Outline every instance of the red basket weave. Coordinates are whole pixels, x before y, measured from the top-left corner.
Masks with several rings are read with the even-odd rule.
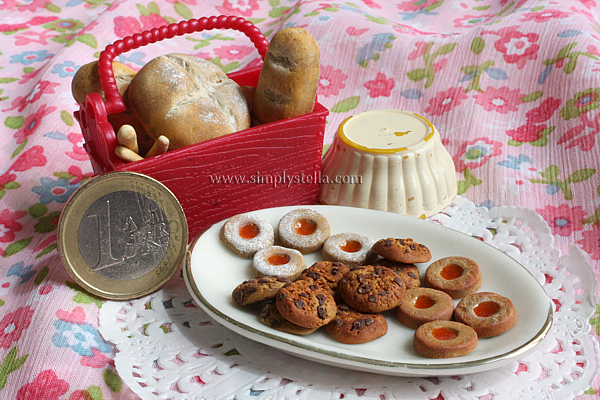
[[[106,47],[99,59],[99,72],[106,99],[106,104],[98,93],[91,93],[75,116],[81,127],[85,141],[84,146],[96,174],[118,171],[133,171],[151,176],[166,185],[180,201],[188,221],[191,240],[214,223],[236,214],[264,208],[288,205],[316,204],[319,186],[318,176],[320,170],[324,131],[328,110],[317,102],[312,113],[251,128],[133,163],[125,163],[115,155],[115,150],[118,145],[115,131],[107,120],[107,115],[122,112],[125,108],[117,88],[112,69],[113,58],[127,51],[172,37],[212,29],[232,29],[241,31],[253,42],[263,60],[269,43],[256,26],[242,18],[229,16],[221,16],[183,21],[129,36]],[[242,86],[256,86],[261,68],[253,68],[230,74],[229,77]],[[223,179],[230,179],[230,183],[223,183]],[[214,182],[220,177],[221,183]]]

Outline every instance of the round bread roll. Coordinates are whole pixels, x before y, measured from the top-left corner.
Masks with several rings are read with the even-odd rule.
[[[116,133],[124,125],[129,125],[133,127],[136,133],[139,151],[140,154],[144,154],[150,149],[154,142],[146,133],[143,127],[134,114],[128,100],[127,90],[136,72],[125,65],[118,62],[113,62],[112,67],[118,91],[122,97],[126,110],[120,113],[108,115],[108,121]],[[105,101],[105,95],[100,80],[97,61],[92,61],[79,68],[74,77],[71,84],[72,95],[76,102],[81,105],[85,103],[86,97],[93,92],[99,93]]]
[[[276,33],[270,42],[260,74],[253,102],[252,114],[257,124],[271,122],[303,115],[313,111],[319,82],[320,70],[320,51],[317,42],[309,32],[300,27],[287,27]]]
[[[213,63],[193,56],[182,54],[169,54],[152,59],[136,75],[129,86],[128,93],[132,108],[149,135],[155,139],[162,135],[166,136],[170,142],[169,150],[176,149],[245,129],[250,128],[250,116],[244,94],[239,85],[230,79]]]
[[[79,68],[72,81],[71,88],[73,97],[78,104],[84,104],[88,94],[95,92],[99,93],[105,99],[104,91],[103,91],[98,70],[98,65],[97,61],[92,61]],[[136,72],[123,64],[113,61],[112,66],[114,75],[118,90],[122,97],[127,89]],[[124,96],[124,101],[127,101]]]

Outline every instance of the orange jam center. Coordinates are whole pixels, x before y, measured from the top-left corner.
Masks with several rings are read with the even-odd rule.
[[[463,268],[455,264],[449,264],[445,266],[444,266],[440,272],[441,277],[447,280],[453,280],[461,277],[462,276],[464,271]]]
[[[284,254],[273,254],[269,256],[268,255],[267,261],[269,264],[274,265],[281,265],[286,264],[290,261],[290,257],[288,255]]]
[[[436,328],[431,331],[432,336],[437,339],[440,340],[451,340],[457,337],[458,336],[458,332],[452,329],[444,327],[439,327],[441,328]]]
[[[259,228],[256,224],[252,223],[249,223],[244,225],[239,228],[239,235],[244,239],[250,239],[254,238],[258,235],[260,231]]]
[[[349,240],[344,243],[340,245],[340,249],[344,251],[349,253],[353,253],[358,252],[361,248],[362,247],[360,242],[358,241],[353,240]]]
[[[301,235],[310,235],[314,233],[316,231],[317,227],[316,223],[310,220],[306,219],[300,219],[295,222],[294,227],[295,232]]]
[[[418,296],[415,300],[414,307],[418,309],[426,309],[432,307],[435,303],[435,302],[431,297],[427,296]]]
[[[480,303],[475,307],[473,308],[473,312],[479,317],[485,318],[493,315],[497,313],[500,308],[499,304],[493,301],[485,301]]]

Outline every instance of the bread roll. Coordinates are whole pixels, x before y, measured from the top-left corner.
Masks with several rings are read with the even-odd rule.
[[[306,30],[296,27],[291,27],[283,29],[274,35],[269,45],[260,74],[253,102],[252,111],[253,117],[264,123],[294,117],[312,112],[314,108],[320,73],[320,54],[317,42]]]
[[[128,100],[127,92],[129,85],[136,73],[136,72],[123,64],[113,61],[112,66],[117,88],[123,99],[126,109],[122,113],[108,115],[108,121],[112,126],[114,131],[118,132],[123,125],[131,125],[137,133],[138,146],[141,154],[143,154],[149,150],[153,143],[153,139],[149,138],[144,129],[137,119],[132,110]],[[82,66],[76,73],[72,81],[71,88],[73,97],[77,103],[81,105],[85,103],[86,97],[93,92],[99,93],[105,101],[105,95],[100,80],[97,61],[93,61]]]
[[[250,118],[246,101],[240,86],[226,76],[219,67],[210,62],[193,56],[182,54],[169,54],[152,59],[136,74],[129,87],[129,98],[132,108],[149,135],[156,140],[162,134],[170,140],[169,150],[176,149],[241,130],[250,128]]]

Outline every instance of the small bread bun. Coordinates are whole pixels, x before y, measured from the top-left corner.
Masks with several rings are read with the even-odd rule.
[[[276,33],[270,42],[260,74],[254,98],[252,111],[254,119],[265,123],[303,115],[313,111],[320,74],[320,56],[319,47],[314,37],[304,29],[297,27],[287,27]]]
[[[118,132],[123,125],[131,125],[137,134],[138,147],[141,154],[145,153],[150,149],[153,144],[153,139],[149,138],[144,129],[134,114],[128,100],[127,91],[130,83],[136,74],[136,72],[125,65],[118,62],[113,62],[112,66],[117,88],[123,99],[126,109],[122,113],[108,115],[108,121],[112,126],[114,131]],[[105,101],[105,95],[100,80],[97,61],[93,61],[82,66],[76,73],[72,81],[71,88],[73,97],[77,103],[81,105],[85,103],[86,97],[93,92],[99,93]]]
[[[128,92],[130,102],[135,114],[151,137],[156,140],[162,134],[170,140],[169,150],[176,149],[245,129],[250,128],[250,117],[247,104],[241,88],[224,74],[219,67],[210,62],[193,56],[182,54],[169,54],[152,59],[138,72],[130,84]]]

